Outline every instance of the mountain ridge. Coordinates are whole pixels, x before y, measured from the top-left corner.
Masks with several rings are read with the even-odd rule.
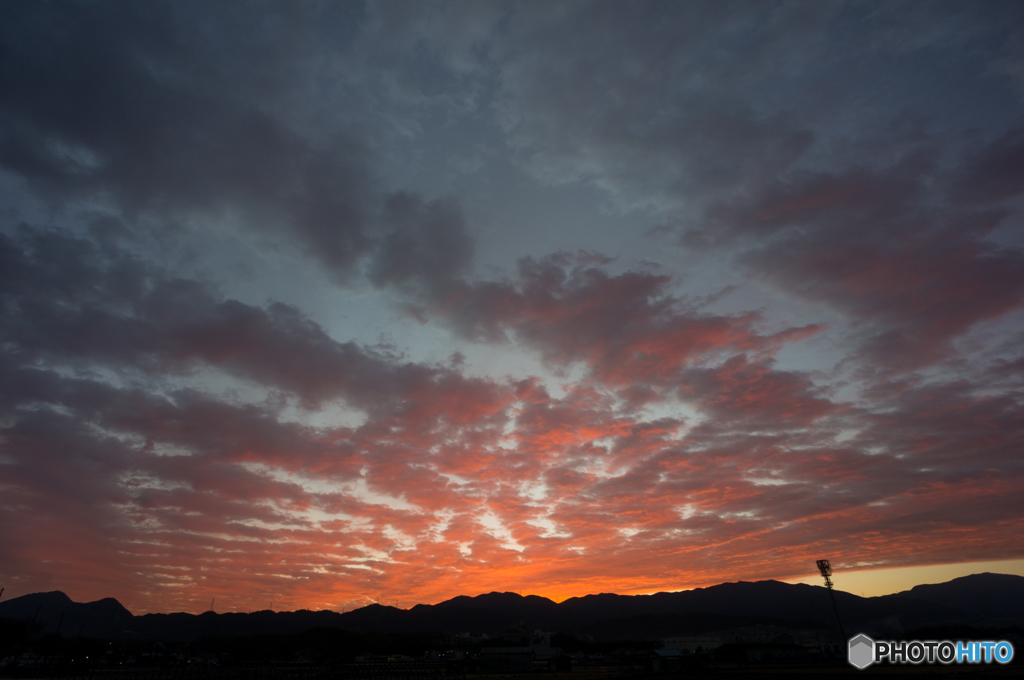
[[[245,635],[301,632],[316,627],[385,632],[465,632],[496,635],[512,626],[614,637],[640,633],[654,638],[706,626],[780,625],[829,631],[835,627],[835,615],[825,587],[769,581],[741,581],[690,590],[638,595],[603,593],[571,598],[559,603],[541,596],[495,591],[474,596],[460,596],[435,604],[419,604],[407,610],[376,604],[342,613],[326,610],[271,611],[188,614],[183,612],[134,615],[113,598],[78,604],[61,591],[29,594],[0,603],[0,618],[34,621],[43,633],[102,638],[126,637],[185,640],[214,635]],[[1024,576],[985,573],[957,578],[942,584],[925,584],[894,594],[866,598],[842,591],[833,591],[845,628],[862,632],[897,632],[930,625],[1003,623],[1024,624]]]

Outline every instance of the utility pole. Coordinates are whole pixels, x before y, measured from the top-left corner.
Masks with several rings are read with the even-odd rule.
[[[830,596],[844,642],[847,638],[843,628],[834,596],[833,589],[833,584],[830,578],[832,570],[828,559],[819,559],[816,563],[819,570],[824,578],[825,584]]]

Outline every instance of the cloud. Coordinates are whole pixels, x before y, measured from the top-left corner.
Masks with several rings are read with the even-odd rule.
[[[952,341],[980,322],[998,318],[1020,307],[1024,290],[1024,255],[1017,245],[1004,245],[990,238],[993,231],[1010,222],[1012,213],[999,204],[1011,195],[1002,189],[995,200],[980,201],[981,193],[968,203],[965,186],[1009,187],[1004,176],[1013,160],[1013,149],[1001,146],[976,156],[962,169],[950,174],[933,165],[911,161],[883,171],[854,171],[838,175],[799,175],[776,183],[749,200],[724,203],[712,211],[707,227],[684,234],[684,242],[699,247],[745,247],[738,261],[763,280],[792,296],[828,305],[848,316],[860,333],[862,357],[874,366],[907,370],[949,358]]]
[[[870,10],[820,2],[813,10],[723,3],[672,8],[641,3],[624,16],[615,4],[595,3],[580,11],[510,12],[506,35],[491,39],[500,60],[500,119],[521,163],[550,184],[594,184],[621,210],[645,210],[679,232],[686,251],[724,253],[787,298],[828,305],[852,321],[862,360],[905,371],[950,358],[952,341],[980,322],[1000,317],[1020,306],[1019,245],[991,239],[993,231],[1009,232],[1019,216],[1019,122],[993,103],[999,121],[963,114],[951,101],[984,77],[992,92],[1011,98],[1009,78],[997,68],[1013,41],[1006,27],[1021,18],[1017,12],[952,8]],[[940,52],[958,65],[958,75],[925,84],[918,61]],[[492,291],[496,308],[512,304],[506,292]]]
[[[1024,192],[1024,184],[1021,180],[1021,175],[1024,170],[1024,130],[1016,128],[1008,131],[1001,137],[975,153],[969,155],[959,170],[956,178],[952,183],[956,199],[970,202],[986,207],[1016,198]]]
[[[82,524],[82,536],[104,535],[75,558],[61,552],[61,563],[78,565],[83,584],[103,569],[130,569],[128,579],[140,593],[155,575],[168,570],[189,576],[218,553],[234,553],[253,542],[269,541],[265,546],[318,543],[301,557],[309,567],[400,563],[399,554],[429,533],[434,511],[478,515],[478,500],[461,500],[438,470],[452,468],[445,460],[490,447],[506,423],[508,405],[517,397],[510,385],[464,376],[453,369],[408,362],[397,356],[334,340],[294,308],[274,302],[259,308],[221,297],[199,281],[176,279],[123,251],[59,233],[27,230],[16,236],[2,236],[4,325],[3,459],[0,486],[10,491],[0,509],[6,517],[33,509],[36,519],[21,528],[4,520],[14,564],[22,564],[21,554],[43,555],[38,544]],[[307,410],[337,399],[368,414],[360,428],[314,428],[282,420],[282,410],[292,400]],[[201,380],[190,390],[173,387],[176,378],[206,378],[219,370],[246,380],[257,390],[255,402],[210,393]],[[159,567],[130,572],[146,561],[137,554],[136,544],[160,545]],[[334,531],[346,538],[332,549],[321,544]],[[494,465],[493,453],[485,453],[480,466]],[[358,545],[377,555],[367,563]],[[40,573],[37,578],[57,578],[57,571]],[[111,566],[109,554],[127,555]],[[337,556],[326,560],[319,554],[326,549]],[[480,480],[485,495],[491,482]]]
[[[1009,397],[979,397],[970,384],[890,382],[857,404],[840,406],[803,375],[737,354],[721,364],[684,367],[678,387],[707,417],[654,419],[618,408],[615,393],[580,384],[557,398],[535,380],[495,384],[427,366],[414,366],[423,380],[388,380],[406,364],[379,356],[378,393],[391,401],[362,425],[315,427],[285,420],[276,402],[237,403],[195,390],[168,390],[146,381],[116,385],[87,372],[77,375],[51,353],[43,366],[4,364],[4,457],[0,480],[6,491],[0,509],[11,566],[41,554],[76,567],[72,574],[56,569],[36,573],[31,584],[58,584],[77,592],[114,592],[128,601],[158,603],[158,608],[193,608],[189,593],[233,592],[234,607],[264,606],[270,594],[337,607],[359,598],[352,588],[406,593],[410,604],[480,590],[500,576],[505,586],[529,589],[546,582],[551,595],[588,593],[595,577],[621,591],[713,582],[732,572],[752,578],[774,576],[826,549],[847,564],[956,555],[950,532],[971,533],[975,542],[960,546],[960,557],[1012,555],[1012,546],[991,528],[1014,529],[1021,470],[1007,462],[1019,447],[1019,405]],[[300,324],[283,352],[294,358],[310,352]],[[68,551],[43,547],[67,532],[92,539],[68,543]],[[215,368],[223,355],[205,350],[194,355]],[[7,520],[30,509],[31,521],[19,526]],[[272,329],[272,312],[248,312]],[[648,565],[639,577],[633,568],[640,554]]]
[[[770,361],[751,362],[743,355],[736,355],[715,368],[693,368],[686,372],[679,388],[680,393],[695,400],[710,417],[736,428],[740,422],[750,421],[754,428],[805,427],[824,415],[833,413],[839,408],[806,375],[794,372],[773,370]]]
[[[313,408],[326,400],[342,398],[369,412],[394,408],[429,411],[439,417],[443,412],[437,402],[416,404],[416,395],[432,387],[461,389],[463,382],[454,371],[400,362],[352,343],[339,343],[292,306],[273,302],[262,308],[219,297],[198,281],[177,279],[150,269],[125,252],[100,252],[91,242],[52,232],[28,232],[19,240],[0,235],[0,247],[7,274],[0,292],[9,315],[3,329],[5,339],[24,360],[103,362],[115,368],[135,368],[151,374],[186,373],[201,363],[268,387],[286,391]],[[492,402],[481,382],[470,401],[479,409]],[[403,394],[408,398],[395,403],[395,394]]]
[[[1007,6],[902,8],[851,7],[842,3],[816,3],[814,7],[735,2],[666,7],[660,3],[634,3],[628,11],[614,3],[590,3],[586,8],[510,12],[505,32],[492,38],[499,62],[501,120],[524,165],[551,183],[589,182],[605,191],[615,206],[626,209],[645,208],[687,224],[705,207],[796,169],[815,169],[901,151],[932,126],[928,122],[959,111],[945,99],[976,83],[971,77],[999,78],[999,86],[1006,86],[1004,52],[1013,50],[1012,26],[1022,17]],[[936,84],[922,80],[918,57],[926,59],[940,52],[963,71]],[[946,129],[964,129],[962,117]]]
[[[560,253],[538,260],[527,258],[520,260],[516,277],[506,281],[453,281],[437,299],[424,299],[423,313],[435,316],[465,338],[499,343],[513,339],[539,351],[547,363],[563,370],[578,362],[587,365],[590,374],[604,383],[621,386],[644,384],[654,387],[670,384],[684,366],[704,363],[727,354],[742,351],[772,353],[783,343],[800,340],[823,330],[822,325],[788,329],[770,336],[757,332],[760,316],[755,313],[730,316],[703,312],[698,301],[672,296],[669,276],[639,270],[612,275],[607,266],[611,261],[595,253],[580,252],[576,254]]]
[[[473,250],[456,204],[425,202],[405,192],[388,197],[377,180],[371,148],[355,123],[317,124],[318,106],[302,74],[316,61],[322,41],[315,28],[320,18],[315,4],[267,5],[260,11],[186,4],[152,4],[117,12],[92,2],[49,8],[7,7],[4,33],[5,57],[0,68],[0,85],[8,94],[0,108],[4,131],[0,138],[0,165],[60,206],[87,204],[116,212],[132,226],[154,218],[176,228],[198,222],[202,231],[221,229],[234,222],[277,239],[276,247],[296,241],[304,252],[344,283],[358,274],[366,257],[373,261],[371,279],[379,285],[397,282],[397,272],[414,260],[418,277],[439,276],[467,265]],[[281,101],[294,101],[294,107],[281,111]]]
[[[199,39],[199,17],[184,5],[177,13],[162,5],[132,8],[122,13],[88,3],[51,8],[44,17],[31,8],[12,8],[5,34],[6,56],[0,77],[10,97],[4,111],[6,135],[0,144],[0,163],[57,197],[109,194],[129,214],[155,210],[214,214],[226,209],[251,208],[249,219],[268,212],[296,231],[328,266],[345,270],[368,248],[363,195],[369,190],[363,152],[355,142],[339,139],[318,148],[262,109],[261,100],[285,93],[286,66],[264,88],[249,92],[251,100],[236,96],[256,83],[238,82],[239,67],[249,59],[266,65],[272,57],[258,41],[248,42],[241,36],[254,27],[229,24],[246,21],[241,12],[215,18],[208,30],[220,31],[221,45]],[[216,47],[225,47],[231,59],[213,59]],[[282,61],[294,68],[297,55],[291,49]]]
[[[642,3],[625,12],[613,3],[594,3],[581,11],[519,12],[510,21],[511,39],[501,71],[501,119],[525,166],[551,183],[588,182],[602,188],[619,207],[672,210],[732,188],[738,183],[788,167],[810,144],[814,136],[790,118],[759,110],[735,95],[735,91],[755,81],[763,69],[786,57],[786,45],[801,44],[835,9],[821,3],[795,20],[790,9],[721,4],[667,8],[656,3]]]
[[[376,597],[405,606],[501,588],[565,597],[600,590],[639,592],[802,574],[821,553],[846,566],[1018,557],[1022,519],[1020,364],[1019,122],[1006,121],[1010,45],[1019,15],[986,8],[883,9],[837,3],[792,6],[718,3],[530,7],[513,4],[291,4],[106,6],[5,4],[0,11],[0,164],[17,188],[0,230],[0,574],[14,593],[62,588],[80,600],[115,595],[135,610],[200,610],[214,597],[227,609],[350,607]],[[548,254],[529,242],[512,273],[480,274],[488,206],[466,200],[469,191],[524,168],[551,188],[597,186],[621,229],[675,234],[671,249],[650,241],[661,265],[599,254],[583,232],[578,250]],[[270,267],[296,266],[296,252],[333,276],[333,289],[279,301],[252,294],[231,269],[236,246]],[[424,152],[439,132],[512,154],[480,166],[479,184],[455,185],[393,169]],[[478,358],[507,351],[546,362],[504,378]],[[351,324],[383,329],[375,347],[339,336]],[[384,321],[365,309],[383,299],[411,313]],[[951,91],[973,105],[964,111],[942,102]],[[984,107],[969,95],[986,73]],[[201,275],[200,259],[213,268],[221,289]]]
[[[450,281],[463,274],[472,258],[473,244],[468,234],[460,206],[452,199],[434,201],[428,204],[418,197],[400,191],[388,198],[385,210],[385,221],[393,227],[390,233],[385,237],[370,266],[369,277],[374,284],[380,286],[410,283],[431,286]]]

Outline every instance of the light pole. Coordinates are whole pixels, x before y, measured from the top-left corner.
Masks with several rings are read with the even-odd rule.
[[[833,584],[830,578],[832,571],[830,565],[829,560],[825,559],[819,559],[816,563],[819,570],[824,578],[825,584],[830,596],[844,642],[847,639],[841,621],[836,603],[834,597],[833,588]]]

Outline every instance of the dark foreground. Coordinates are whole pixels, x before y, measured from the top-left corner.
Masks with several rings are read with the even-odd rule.
[[[817,680],[830,678],[913,677],[944,678],[1024,678],[1024,667],[1019,663],[1008,665],[968,665],[876,666],[860,671],[844,663],[830,661],[817,663],[757,665],[733,664],[710,664],[669,673],[654,673],[641,669],[630,670],[619,667],[578,667],[571,672],[551,673],[462,673],[439,664],[356,664],[332,667],[208,667],[186,666],[140,667],[107,669],[37,668],[2,669],[0,678],[32,680],[532,680],[664,680],[741,678]]]

